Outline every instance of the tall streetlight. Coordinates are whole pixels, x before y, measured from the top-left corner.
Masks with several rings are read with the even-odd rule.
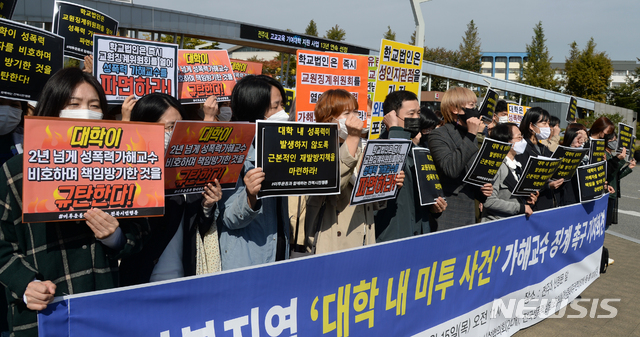
[[[424,38],[425,24],[420,5],[421,3],[430,1],[432,0],[410,0],[411,5],[413,12],[416,25],[416,34],[415,45],[423,49],[424,47]],[[420,83],[418,94],[419,101],[421,101],[421,85]],[[431,78],[429,78],[429,89],[430,91]]]

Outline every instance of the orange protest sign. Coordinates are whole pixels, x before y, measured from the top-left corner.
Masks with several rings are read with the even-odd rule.
[[[242,60],[230,59],[232,68],[235,76],[236,80],[239,80],[247,75],[258,75],[262,74],[263,63],[257,62],[253,62]]]
[[[85,210],[99,208],[116,217],[137,217],[158,216],[164,214],[164,174],[163,170],[164,156],[164,126],[160,124],[37,117],[25,117],[25,131],[23,169],[23,222],[38,222],[76,220],[83,219]]]
[[[178,50],[178,89],[181,103],[202,103],[210,96],[214,95],[218,97],[218,101],[229,101],[232,90],[235,84],[235,80],[229,59],[228,54],[226,50]]]
[[[204,191],[204,186],[209,183],[213,184],[216,178],[224,189],[234,188],[238,179],[255,134],[255,124],[238,122],[228,123],[192,121],[177,121],[168,147],[165,168],[167,178],[165,182],[166,195],[200,193]]]
[[[296,121],[307,122],[315,122],[314,108],[321,94],[330,89],[343,89],[353,94],[358,102],[360,119],[366,122],[367,95],[368,85],[368,58],[364,55],[354,55],[338,53],[320,52],[305,50],[298,50],[296,85]]]

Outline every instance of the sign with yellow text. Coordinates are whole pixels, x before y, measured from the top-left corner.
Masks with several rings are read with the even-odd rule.
[[[212,183],[217,179],[224,189],[234,188],[239,176],[255,134],[255,124],[238,122],[228,123],[192,121],[177,121],[168,146],[165,167],[167,179],[165,179],[165,191],[167,195],[199,193],[203,192],[206,185]]]
[[[163,170],[164,156],[164,128],[163,124],[36,117],[25,117],[23,200],[23,222],[36,222],[82,220],[86,211],[92,208],[99,208],[115,217],[138,217],[159,216],[164,213],[164,174]]]
[[[230,59],[230,61],[233,71],[236,80],[239,80],[248,75],[258,75],[262,74],[263,63],[257,62],[253,62],[242,60]]]
[[[236,81],[232,70],[227,51],[225,50],[178,50],[178,84],[179,96],[181,103],[203,103],[210,96],[214,95],[218,97],[218,102],[224,102],[230,100],[231,93]]]

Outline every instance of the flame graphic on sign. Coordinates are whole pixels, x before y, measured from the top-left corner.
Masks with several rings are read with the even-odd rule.
[[[146,151],[147,149],[146,141],[139,132],[137,128],[136,129],[136,133],[138,137],[139,141],[134,143],[133,138],[130,138],[130,144],[126,144],[127,150],[130,151]]]
[[[42,144],[42,148],[47,149],[55,148],[59,148],[63,147],[65,142],[61,135],[59,133],[55,132],[55,146],[54,143],[54,138],[52,133],[48,125],[45,129],[46,137],[43,141]]]

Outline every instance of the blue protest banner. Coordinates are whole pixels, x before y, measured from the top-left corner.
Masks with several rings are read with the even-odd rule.
[[[521,216],[350,250],[221,273],[65,297],[38,315],[40,336],[149,336],[164,337],[187,336],[426,336],[456,333],[473,335],[510,335],[543,319],[571,301],[598,277],[608,195],[594,201],[536,213],[529,218]],[[512,300],[528,302],[524,310],[512,304]]]

